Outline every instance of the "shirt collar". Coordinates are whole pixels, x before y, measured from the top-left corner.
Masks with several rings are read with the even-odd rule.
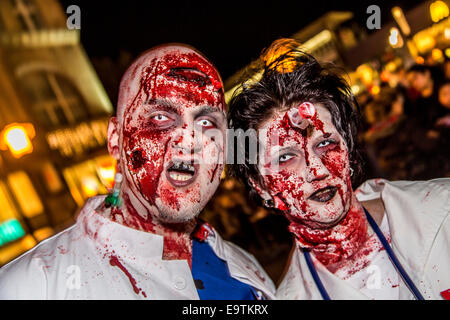
[[[157,258],[162,259],[163,249],[163,236],[134,229],[113,221],[105,217],[99,213],[98,208],[104,200],[106,196],[99,196],[88,199],[77,219],[77,223],[81,228],[86,236],[93,240],[97,248],[106,254],[113,254],[118,255],[127,260],[133,260],[137,257],[148,258]]]

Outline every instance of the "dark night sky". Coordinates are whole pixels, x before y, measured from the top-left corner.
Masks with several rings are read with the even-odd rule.
[[[125,1],[83,0],[60,0],[64,8],[71,4],[79,5],[82,13],[81,28],[81,41],[90,57],[117,57],[120,50],[128,51],[134,56],[155,45],[170,42],[180,42],[187,43],[197,48],[216,64],[224,79],[228,77],[258,56],[262,49],[278,38],[290,36],[326,12],[333,10],[352,10],[359,21],[364,25],[368,15],[365,10],[369,4],[378,4],[382,12],[382,22],[391,19],[390,10],[395,5],[400,5],[405,11],[421,2],[416,0],[382,1],[326,1],[320,0],[274,1],[270,2],[260,1],[173,1],[161,0],[157,2],[131,0]]]

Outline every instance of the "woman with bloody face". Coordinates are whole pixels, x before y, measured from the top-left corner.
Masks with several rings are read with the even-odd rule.
[[[183,44],[169,44],[150,49],[137,58],[125,73],[120,84],[117,113],[110,121],[108,128],[108,151],[118,161],[115,190],[111,195],[90,198],[80,212],[75,225],[32,249],[0,270],[0,299],[219,299],[248,300],[274,298],[275,287],[254,257],[236,246],[223,240],[212,227],[196,218],[217,189],[224,166],[224,141],[226,125],[225,108],[222,80],[213,65],[195,49]]]
[[[232,166],[234,173],[241,178],[251,192],[265,206],[285,215],[290,222],[289,231],[295,236],[295,243],[287,271],[277,291],[278,299],[440,299],[449,297],[450,279],[448,268],[450,261],[449,241],[450,237],[450,179],[440,179],[423,182],[392,182],[381,179],[369,180],[354,191],[353,187],[357,182],[362,170],[356,139],[358,124],[358,106],[345,81],[330,69],[317,62],[313,57],[298,50],[299,44],[291,39],[277,40],[261,57],[263,71],[260,80],[244,83],[229,104],[229,124],[232,129],[255,130],[258,134],[251,135],[259,147],[256,162],[248,149],[245,153],[245,163]]]

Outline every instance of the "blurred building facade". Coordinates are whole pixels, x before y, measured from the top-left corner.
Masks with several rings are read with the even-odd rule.
[[[331,62],[337,65],[345,65],[346,61],[345,53],[356,46],[366,37],[366,31],[355,21],[353,12],[347,11],[331,11],[320,17],[309,24],[290,37],[301,43],[301,50],[312,55],[321,62]],[[242,79],[251,78],[257,79],[261,75],[258,69],[258,62],[254,61],[236,73],[225,81],[226,101],[230,100],[234,92],[238,87]]]
[[[55,0],[0,0],[0,207],[0,266],[32,247],[37,243],[73,223],[75,213],[88,197],[101,193],[106,193],[113,180],[115,165],[114,161],[108,154],[106,146],[106,136],[108,120],[113,110],[111,103],[80,42],[79,30],[69,30],[66,25],[65,9]]]

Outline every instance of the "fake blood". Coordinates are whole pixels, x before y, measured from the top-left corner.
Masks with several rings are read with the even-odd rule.
[[[128,271],[122,264],[117,257],[118,256],[112,255],[110,257],[110,265],[118,267],[128,278],[132,286],[135,293],[138,294],[142,292],[143,297],[147,297],[146,293],[141,289],[137,287],[137,283],[135,279],[133,277]]]
[[[364,257],[369,255],[377,246],[372,243],[367,243],[368,236],[366,220],[361,208],[353,202],[351,180],[348,167],[348,153],[342,141],[330,137],[337,134],[325,133],[324,122],[319,119],[318,114],[305,107],[301,116],[311,122],[310,127],[305,129],[290,125],[288,113],[283,114],[271,124],[267,133],[268,145],[273,146],[287,147],[301,150],[303,157],[299,155],[294,165],[302,168],[299,172],[289,165],[288,159],[279,169],[265,176],[266,185],[272,194],[277,194],[282,201],[287,204],[287,216],[291,222],[289,229],[296,237],[303,248],[313,252],[318,260],[333,272],[339,269],[347,258],[354,258],[358,261],[355,268],[349,267],[349,272],[355,272],[369,263]],[[333,186],[337,188],[337,192],[335,196],[340,198],[339,202],[335,201],[338,210],[349,210],[334,226],[326,228],[315,222],[318,214],[329,214],[339,219],[338,212],[333,211],[335,208],[327,203],[320,205],[307,198],[314,192],[328,186]],[[318,148],[318,143],[327,142]],[[317,132],[323,133],[321,137]]]
[[[200,202],[201,195],[198,183],[180,191],[167,180],[163,174],[169,161],[177,155],[181,158],[183,154],[172,145],[188,145],[188,135],[180,136],[175,133],[174,129],[186,131],[187,124],[183,122],[186,109],[201,106],[211,106],[222,112],[225,108],[225,104],[221,79],[215,67],[198,53],[190,49],[161,47],[161,52],[156,51],[142,58],[126,79],[121,84],[121,90],[124,94],[126,102],[123,120],[123,146],[126,151],[125,164],[132,178],[129,183],[137,197],[132,200],[147,202],[157,210],[156,199],[167,209],[179,212],[191,203]],[[166,225],[155,219],[150,211],[142,213],[136,211],[125,191],[122,197],[128,214],[124,218],[124,212],[119,208],[114,208],[112,215],[116,219],[122,219],[124,224],[137,229],[164,235],[164,246],[163,257],[171,259],[186,259],[191,262],[191,243],[188,238],[190,233],[186,223],[178,228],[172,224]],[[165,126],[155,120],[152,115],[153,110],[159,110],[173,116],[173,123]],[[217,178],[219,168],[211,166],[213,179]]]

